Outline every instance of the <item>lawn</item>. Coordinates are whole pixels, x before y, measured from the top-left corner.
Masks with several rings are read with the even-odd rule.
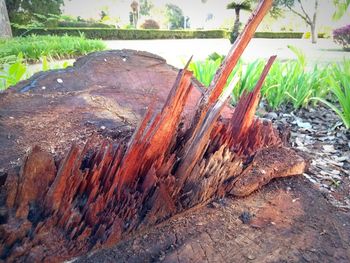
[[[28,78],[35,73],[28,65],[31,63],[41,63],[41,70],[44,71],[61,67],[62,69],[70,65],[66,62],[61,65],[49,62],[51,61],[71,58],[75,58],[81,55],[85,55],[91,52],[104,50],[106,46],[103,41],[86,39],[82,34],[80,37],[64,36],[40,36],[32,35],[27,37],[18,37],[10,39],[0,39],[0,90],[3,90],[15,84],[24,79]]]
[[[82,34],[80,37],[64,36],[40,36],[33,35],[26,37],[18,37],[10,39],[4,39],[0,40],[0,64],[10,60],[14,60],[20,52],[23,54],[23,58],[29,62],[38,62],[44,56],[53,59],[57,59],[72,58],[80,55],[84,55],[94,51],[104,50],[106,47],[103,41],[86,39]]]

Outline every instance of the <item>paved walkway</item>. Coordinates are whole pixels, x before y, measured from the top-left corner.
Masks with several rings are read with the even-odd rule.
[[[147,51],[156,54],[165,58],[168,63],[178,68],[182,68],[186,63],[189,58],[193,55],[193,60],[204,60],[209,55],[215,52],[226,55],[231,47],[229,40],[225,39],[182,39],[168,40],[121,40],[105,41],[108,49],[131,49]],[[253,61],[258,58],[263,58],[268,59],[269,56],[276,54],[278,58],[284,60],[296,58],[293,52],[289,50],[287,46],[291,45],[301,49],[305,54],[309,65],[339,61],[346,59],[350,59],[350,52],[344,51],[330,39],[319,39],[318,44],[311,44],[310,40],[300,39],[252,39],[252,40],[243,54],[242,58],[248,62]],[[41,64],[29,65],[31,72],[36,72],[41,70]],[[61,65],[65,61],[55,61],[50,63],[56,65]],[[69,60],[69,64],[73,64],[74,60]]]
[[[230,42],[226,39],[182,39],[180,40],[127,40],[105,41],[109,49],[132,49],[148,51],[159,55],[165,58],[169,64],[179,67],[183,67],[185,61],[189,59],[191,55],[194,55],[194,60],[200,60],[204,59],[210,54],[214,52],[221,54],[226,54],[231,47]],[[281,59],[292,59],[296,56],[286,47],[289,45],[295,46],[303,50],[309,63],[322,63],[334,61],[341,61],[345,58],[350,59],[350,52],[345,52],[330,39],[319,39],[318,44],[311,44],[311,40],[299,39],[253,39],[248,46],[243,55],[244,61],[252,61],[258,58],[267,58],[272,55],[276,54]]]

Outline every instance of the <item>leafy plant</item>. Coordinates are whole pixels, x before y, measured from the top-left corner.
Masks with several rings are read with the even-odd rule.
[[[204,61],[191,62],[189,66],[189,70],[193,71],[194,76],[203,84],[207,87],[209,86],[214,76],[216,71],[220,65],[221,64],[221,60],[220,58],[216,60],[214,60],[208,59]]]
[[[221,61],[226,57],[223,55],[221,55],[216,52],[211,53],[208,57],[208,59],[212,60],[216,61],[214,60],[220,59]]]
[[[3,67],[0,72],[0,90],[2,90],[8,87],[17,83],[21,80],[22,80],[27,70],[27,67],[25,63],[24,65],[23,58],[23,54],[19,53],[15,62],[11,64],[7,64],[3,65]]]
[[[311,98],[323,103],[329,107],[340,117],[347,129],[350,129],[350,75],[347,73],[350,72],[350,60],[346,60],[341,64],[334,64],[326,80],[329,86],[329,89],[334,96],[336,101],[332,102],[323,98],[319,97],[315,97]]]
[[[336,29],[333,32],[333,39],[337,44],[342,45],[345,50],[350,50],[350,23],[349,25]]]
[[[0,91],[17,84],[20,81],[28,78],[36,72],[31,70],[28,66],[24,58],[22,53],[19,53],[17,57],[16,57],[14,61],[7,62],[3,64],[0,64]],[[45,56],[41,58],[42,65],[40,70],[45,71],[53,69],[65,68],[71,65],[66,60],[62,65],[56,64],[51,64]]]
[[[291,104],[295,109],[308,106],[310,102],[310,98],[318,94],[323,97],[327,95],[328,92],[326,87],[324,87],[324,80],[326,76],[326,68],[319,68],[317,65],[307,71],[307,63],[304,54],[297,48],[290,46],[288,47],[296,56],[298,60],[284,62],[276,61],[272,67],[262,89],[262,93],[266,99],[269,105],[273,109],[278,109],[283,104]]]
[[[316,65],[312,67],[308,67],[305,55],[298,49],[290,45],[289,48],[295,55],[297,59],[284,62],[278,60],[273,64],[262,88],[262,95],[272,109],[277,110],[283,105],[290,104],[296,109],[309,106],[311,103],[314,107],[318,102],[322,102],[336,112],[342,120],[345,126],[350,129],[350,60],[346,60],[342,63],[327,65],[323,67]],[[233,105],[237,102],[244,90],[252,90],[258,80],[265,64],[264,60],[257,60],[247,64],[239,61],[229,78],[228,83],[235,74],[240,78],[239,82],[233,91],[232,98]],[[207,60],[194,62],[190,63],[190,68],[193,72],[195,77],[206,86],[209,86],[215,73],[223,59],[220,55],[215,54],[209,56]]]

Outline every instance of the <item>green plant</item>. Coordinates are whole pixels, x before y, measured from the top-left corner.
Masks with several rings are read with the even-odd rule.
[[[27,64],[24,58],[22,53],[19,53],[14,61],[9,61],[3,64],[0,64],[0,90],[3,90],[11,86],[16,85],[20,81],[30,77],[36,72],[30,69]],[[46,56],[41,57],[41,71],[48,71],[46,70],[65,68],[71,65],[66,61],[61,65],[55,63],[53,64],[49,62]]]
[[[220,65],[221,63],[221,59],[219,58],[215,60],[207,59],[204,61],[191,62],[189,66],[189,70],[191,70],[196,78],[205,86],[208,87],[210,84],[213,78],[216,71]]]
[[[305,55],[297,48],[288,46],[298,59],[284,62],[278,60],[273,64],[262,88],[262,95],[272,109],[277,110],[283,105],[290,104],[296,109],[311,105],[315,107],[318,102],[322,102],[336,112],[342,120],[345,126],[350,130],[350,74],[350,60],[346,60],[342,63],[328,65],[321,67],[317,65],[312,67],[308,67]],[[257,60],[251,63],[245,64],[240,60],[230,75],[228,82],[236,75],[240,78],[239,82],[233,91],[232,98],[233,105],[237,102],[243,91],[250,90],[254,87],[259,78],[264,66],[265,61],[261,60]],[[206,86],[210,85],[211,81],[223,58],[215,54],[209,56],[207,60],[194,62],[190,63],[190,69],[193,70],[194,76]]]
[[[291,38],[300,39],[302,38],[304,33],[302,32],[257,32],[254,34],[254,38]]]
[[[174,4],[170,3],[167,3],[166,6],[166,18],[169,25],[170,29],[183,29],[184,27],[184,20],[185,20],[182,9],[178,6]]]
[[[327,88],[325,85],[325,79],[327,75],[327,67],[321,68],[316,65],[312,68],[307,69],[307,64],[305,55],[298,49],[289,45],[289,49],[296,55],[297,60],[284,62],[276,61],[272,67],[262,89],[262,93],[269,105],[273,109],[278,109],[283,104],[291,104],[296,109],[303,107],[307,107],[310,103],[310,99],[317,94],[322,97],[326,96],[328,92]]]
[[[208,59],[212,60],[216,61],[214,60],[220,59],[221,61],[226,57],[223,55],[221,55],[216,52],[214,52],[208,56]]]
[[[350,129],[350,75],[347,73],[350,72],[350,60],[344,60],[343,64],[334,64],[330,71],[330,72],[326,79],[329,86],[329,90],[334,96],[336,100],[332,102],[321,97],[316,97],[310,98],[319,101],[323,103],[329,107],[340,117],[344,124],[347,129]]]
[[[23,60],[23,54],[19,53],[15,62],[10,64],[4,64],[2,68],[0,68],[0,90],[6,89],[8,87],[14,85],[24,78],[27,68],[27,67]]]
[[[333,0],[333,2],[337,10],[334,12],[333,16],[333,20],[338,20],[342,17],[344,16],[350,5],[350,0]]]
[[[227,38],[229,33],[225,30],[168,30],[146,29],[132,29],[128,28],[124,29],[102,28],[52,28],[48,29],[42,28],[37,28],[35,29],[31,29],[31,34],[42,35],[51,35],[62,36],[66,35],[73,36],[79,36],[82,32],[87,39],[107,39],[111,40],[116,39],[116,40],[141,39],[178,39],[201,38]],[[16,36],[20,35],[27,31],[26,29],[22,28],[15,28],[12,33]]]
[[[22,24],[26,24],[32,20],[37,18],[36,15],[40,15],[47,16],[48,14],[53,15],[58,15],[62,13],[61,8],[64,4],[64,0],[6,0],[6,4],[9,15],[10,21],[15,23]]]
[[[39,61],[41,57],[46,56],[52,58],[58,59],[75,57],[77,56],[86,54],[93,51],[103,50],[105,46],[103,42],[98,40],[87,40],[81,33],[79,37],[63,36],[62,37],[56,36],[39,36],[33,35],[26,37],[13,38],[0,42],[0,59],[16,55],[21,52],[24,58],[30,62],[33,61]]]

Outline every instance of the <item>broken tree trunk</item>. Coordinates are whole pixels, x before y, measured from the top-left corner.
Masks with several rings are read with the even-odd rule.
[[[305,161],[292,150],[284,146],[279,134],[269,122],[254,118],[254,114],[260,98],[260,90],[264,80],[275,58],[271,57],[253,91],[243,96],[234,111],[226,103],[227,98],[222,93],[229,75],[262,19],[271,6],[272,0],[262,1],[228,55],[209,89],[201,94],[194,112],[188,113],[188,104],[193,104],[193,96],[198,97],[192,78],[192,73],[185,68],[179,72],[174,84],[160,112],[150,106],[129,142],[91,139],[82,147],[73,144],[62,160],[56,162],[52,155],[34,146],[23,162],[18,178],[10,175],[4,184],[6,195],[6,205],[2,215],[0,256],[9,261],[57,261],[71,258],[86,253],[91,250],[115,244],[131,233],[154,225],[191,207],[205,204],[214,198],[221,197],[225,195],[246,196],[275,178],[299,174],[305,170]],[[27,92],[33,87],[29,86],[23,87],[22,92]],[[228,91],[233,87],[234,83],[229,85]]]

